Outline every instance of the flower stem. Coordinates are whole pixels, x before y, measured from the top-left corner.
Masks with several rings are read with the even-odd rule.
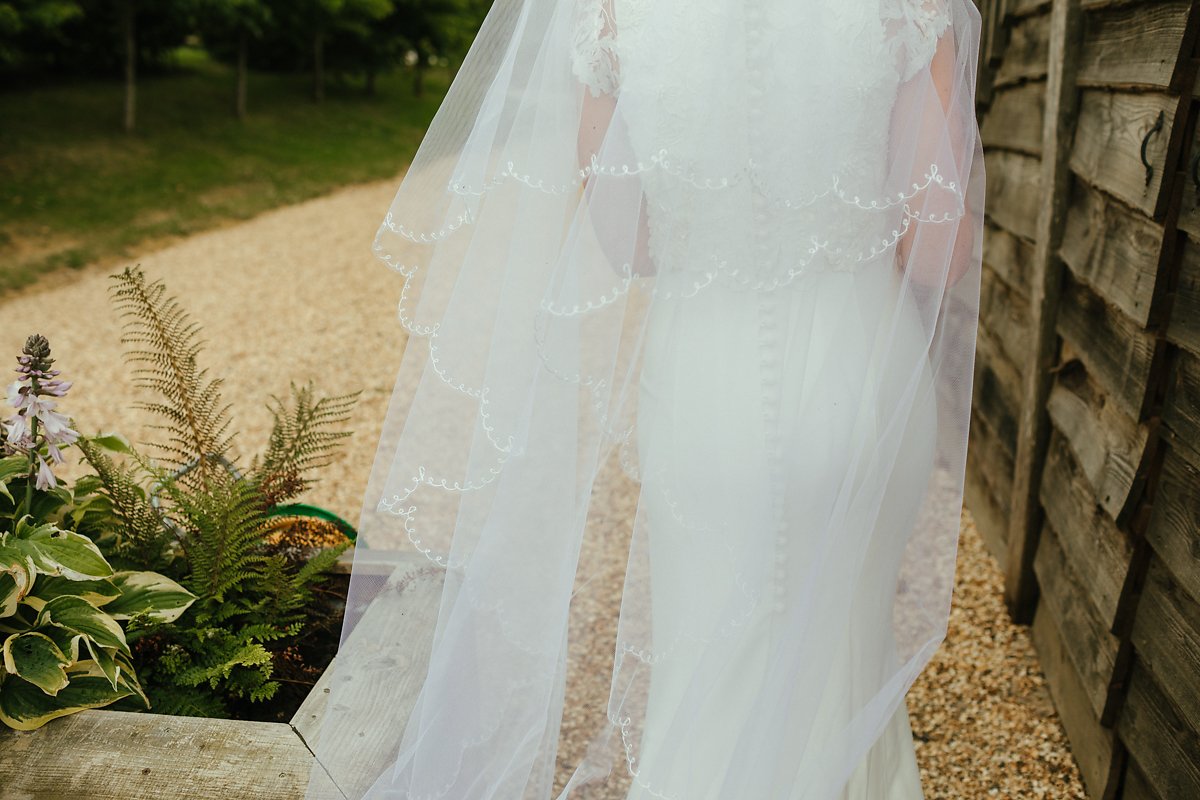
[[[37,473],[36,457],[37,453],[38,417],[34,414],[30,421],[30,437],[31,441],[29,453],[29,474],[26,487],[25,498],[25,514],[32,514],[32,499],[33,489]],[[37,379],[31,377],[29,392],[36,397],[38,389]]]

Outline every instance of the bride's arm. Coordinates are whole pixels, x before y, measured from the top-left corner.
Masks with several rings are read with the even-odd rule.
[[[953,93],[958,80],[957,71],[961,66],[952,23],[939,38],[927,71],[930,82],[939,102],[936,110],[926,106],[933,123],[928,129],[931,139],[947,133],[956,168],[973,158],[974,140],[973,109],[963,110],[954,105],[962,100]],[[922,241],[922,252],[934,253],[950,252],[950,264],[944,280],[947,287],[961,279],[971,265],[980,224],[979,210],[973,207],[970,197],[963,195],[962,217],[952,224],[920,223],[914,220],[897,245],[899,263],[918,280],[932,284],[941,284],[940,264],[931,265],[939,274],[932,276],[922,276],[921,264],[910,264],[909,258],[919,230]],[[910,80],[902,88],[897,107],[912,114],[914,108],[928,103],[920,80]],[[926,200],[926,210],[936,216],[946,212],[957,214],[958,210],[946,210],[939,204]],[[959,173],[956,178],[962,193],[969,175]],[[939,163],[935,156],[919,163]],[[928,141],[929,146],[937,146],[937,141]],[[949,243],[950,235],[954,237],[953,245]]]
[[[598,7],[604,21],[595,34],[597,43],[606,41],[610,47],[597,47],[588,58],[579,58],[576,63],[576,72],[582,84],[582,98],[577,143],[577,157],[580,170],[588,170],[612,137],[628,137],[623,128],[614,129],[613,122],[618,102],[619,66],[611,45],[617,33],[610,0],[603,0]],[[636,203],[638,218],[635,224],[629,213],[590,215],[597,239],[607,255],[615,271],[621,273],[626,262],[630,263],[633,274],[643,276],[654,275],[655,267],[649,256],[649,230],[644,198],[639,177],[624,175],[613,179],[602,194],[603,202],[631,207]],[[581,201],[591,204],[593,196],[592,175],[589,169],[583,177],[581,189]],[[623,139],[609,145],[609,158],[614,152],[629,154],[628,140]],[[635,240],[630,244],[630,227],[636,224]]]

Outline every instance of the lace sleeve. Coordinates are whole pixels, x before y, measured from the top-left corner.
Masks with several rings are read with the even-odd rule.
[[[951,23],[951,15],[945,0],[883,0],[882,9],[883,17],[888,25],[892,50],[902,82],[909,80],[930,63],[939,39]]]
[[[612,0],[577,0],[574,34],[571,55],[573,72],[582,83],[589,87],[593,95],[615,94],[618,86],[618,76],[616,46],[616,34],[612,9]]]

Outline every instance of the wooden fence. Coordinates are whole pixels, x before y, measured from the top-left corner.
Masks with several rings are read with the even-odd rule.
[[[1196,140],[1199,3],[1191,0],[978,0],[984,22],[978,96],[987,172],[987,222],[966,498],[984,537],[1005,568],[1008,606],[1016,621],[1028,623],[1090,797],[1135,800],[1200,798],[1200,145]]]

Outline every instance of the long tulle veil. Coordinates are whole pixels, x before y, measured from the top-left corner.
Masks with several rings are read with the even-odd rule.
[[[742,679],[735,753],[706,797],[753,800],[838,798],[945,634],[955,565],[977,317],[984,172],[973,104],[980,17],[970,0],[496,0],[379,229],[373,250],[399,277],[399,322],[407,332],[406,349],[364,501],[347,618],[319,736],[309,796],[466,800],[640,796],[692,800],[703,795],[659,780],[656,766],[689,758],[670,743],[714,723],[704,710],[717,688],[744,667],[737,642],[758,610],[769,604],[788,626]],[[844,447],[818,457],[817,444],[748,446],[727,432],[749,409],[733,407],[688,441],[669,442],[670,407],[651,428],[637,410],[652,351],[657,377],[680,381],[716,369],[678,320],[705,302],[715,343],[728,338],[742,311],[824,297],[815,287],[829,275],[896,275],[894,293],[857,324],[862,392],[886,384],[887,396],[869,396]],[[769,595],[777,542],[770,519],[797,490],[778,481],[804,463],[819,463],[820,498],[798,514],[806,541],[798,590],[782,599]],[[647,702],[655,677],[684,652],[691,659],[683,702],[653,760],[646,758]],[[402,592],[397,570],[442,580],[426,642],[388,641],[415,610],[388,598]],[[655,544],[678,539],[683,582],[667,597],[653,585]],[[595,658],[601,641],[607,695],[595,709],[576,709],[572,688]],[[928,469],[909,464],[901,438],[908,419],[933,412]],[[700,437],[715,455],[685,481],[669,453]],[[753,421],[767,431],[826,413],[807,399]],[[886,521],[886,487],[910,473],[911,518]],[[837,656],[863,619],[875,620],[858,641],[888,641],[882,656]],[[621,536],[622,564],[598,563],[596,537]],[[619,619],[596,616],[601,592],[620,593]],[[855,666],[854,691],[833,689],[843,662]],[[370,613],[371,635],[355,634]]]

